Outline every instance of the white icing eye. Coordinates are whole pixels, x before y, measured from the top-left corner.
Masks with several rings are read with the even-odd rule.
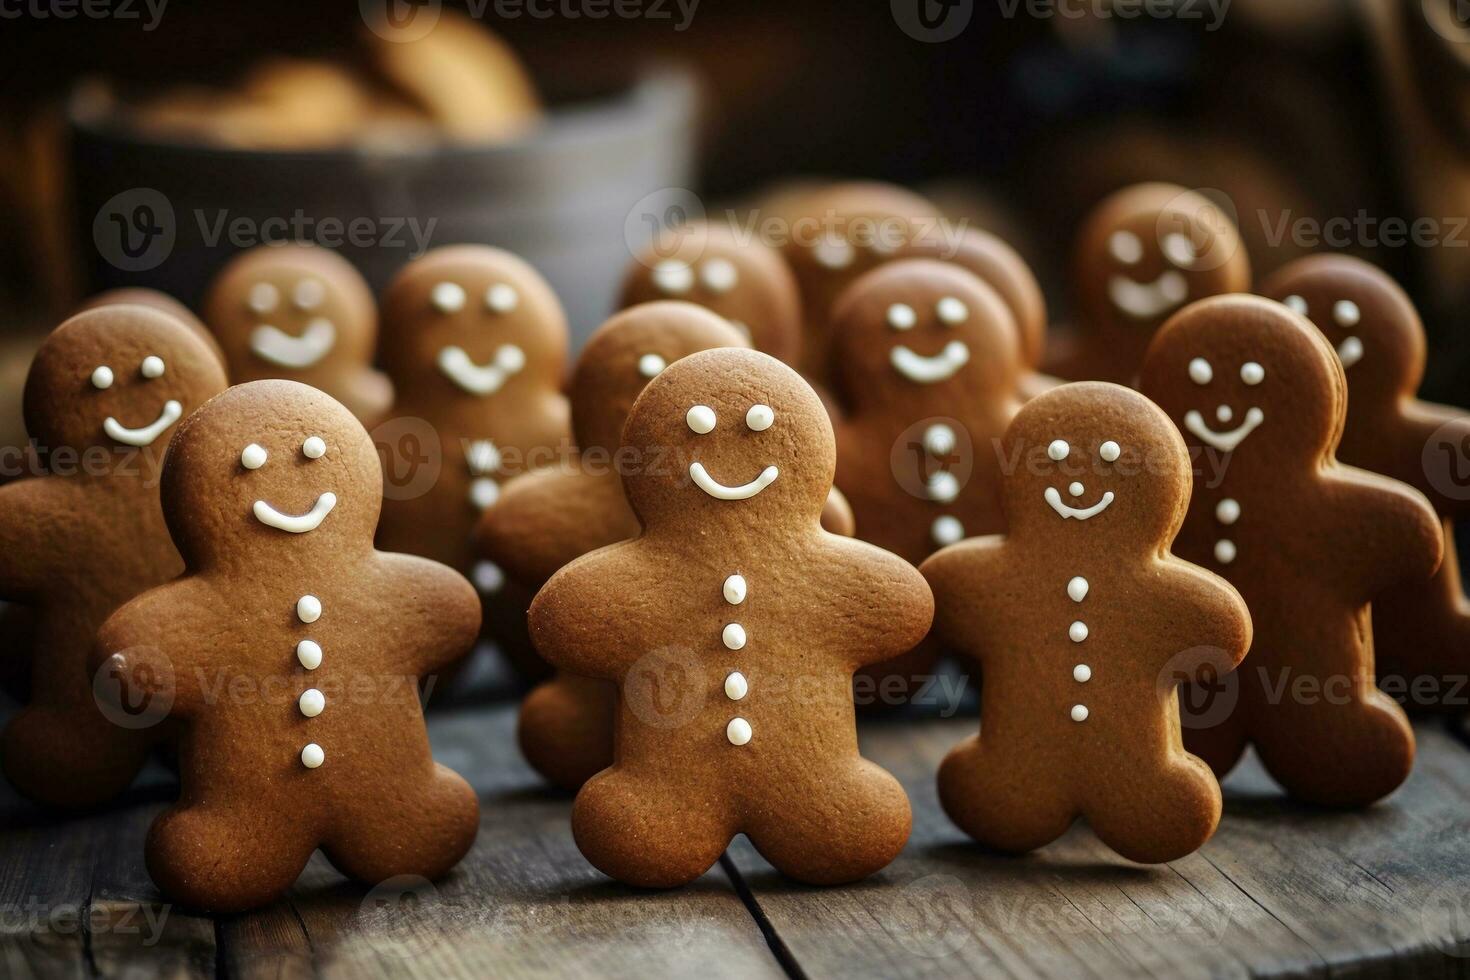
[[[694,274],[690,266],[685,262],[671,259],[660,262],[654,266],[651,276],[654,285],[664,294],[682,294],[688,292],[694,284]]]
[[[720,258],[714,258],[703,264],[701,271],[701,278],[705,286],[712,291],[718,293],[725,293],[733,289],[738,280],[738,275],[735,265],[728,260]]]
[[[1196,357],[1189,362],[1188,371],[1189,376],[1196,384],[1203,385],[1210,383],[1213,378],[1213,370],[1207,359]]]
[[[466,294],[464,289],[456,283],[450,282],[443,282],[435,285],[432,289],[430,295],[430,301],[435,310],[441,313],[448,314],[460,311],[464,308],[466,301]]]
[[[100,390],[104,390],[110,387],[113,383],[114,379],[114,375],[111,369],[106,366],[99,366],[92,372],[90,380],[93,386]]]
[[[485,306],[494,313],[503,314],[511,312],[518,306],[519,296],[516,290],[508,284],[498,283],[488,288],[485,297]]]
[[[1292,295],[1285,298],[1284,305],[1299,315],[1307,316],[1309,308],[1307,301],[1302,297],[1298,295]]]
[[[1142,241],[1130,231],[1120,230],[1115,232],[1110,236],[1108,245],[1109,251],[1115,260],[1126,265],[1135,265],[1142,259],[1143,253]]]
[[[665,359],[656,353],[649,353],[640,357],[638,364],[639,373],[646,378],[653,378],[663,371],[667,365]]]
[[[297,283],[293,291],[293,304],[300,310],[312,310],[321,305],[327,293],[324,285],[320,280],[308,278]]]
[[[257,470],[266,463],[268,456],[267,452],[262,446],[253,443],[246,446],[241,454],[240,460],[242,467],[248,470]]]
[[[274,310],[279,302],[279,292],[273,284],[266,282],[260,282],[251,287],[247,297],[247,304],[250,310],[258,314],[265,314]]]
[[[1099,455],[1104,461],[1113,462],[1119,458],[1121,453],[1120,446],[1116,441],[1108,440],[1101,444],[1099,448]]]
[[[503,371],[513,374],[522,370],[526,363],[526,357],[523,350],[515,345],[505,345],[498,349],[495,355],[495,364]]]
[[[1197,254],[1193,243],[1186,235],[1179,233],[1172,233],[1165,236],[1161,243],[1162,250],[1166,258],[1177,267],[1186,268],[1194,264]]]
[[[1241,366],[1240,377],[1245,384],[1253,386],[1261,383],[1265,376],[1265,370],[1262,365],[1256,362],[1247,362]]]
[[[1047,449],[1047,454],[1049,458],[1055,461],[1065,460],[1070,453],[1070,445],[1064,440],[1058,439],[1051,442]]]
[[[317,459],[322,457],[325,453],[327,448],[324,440],[317,436],[310,436],[303,443],[302,451],[305,456],[310,459]]]
[[[165,372],[165,362],[159,357],[151,355],[143,360],[140,370],[144,377],[150,379],[154,379],[162,376]]]
[[[750,408],[746,416],[746,424],[750,430],[758,432],[768,429],[774,423],[774,412],[771,407],[758,403]]]
[[[1334,305],[1333,312],[1335,322],[1341,327],[1350,328],[1357,325],[1361,319],[1361,311],[1357,304],[1348,300],[1341,300]]]
[[[952,326],[962,323],[968,318],[968,309],[962,301],[953,297],[944,297],[937,303],[936,310],[938,317],[943,323]]]
[[[917,317],[913,308],[905,304],[892,304],[887,311],[886,318],[890,327],[896,330],[909,330],[917,323]]]
[[[686,416],[688,427],[697,434],[705,434],[713,430],[716,424],[716,415],[712,408],[702,405],[696,405],[689,410]]]

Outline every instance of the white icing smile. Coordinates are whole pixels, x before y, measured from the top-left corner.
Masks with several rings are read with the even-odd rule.
[[[1344,368],[1349,368],[1361,360],[1364,352],[1361,340],[1356,337],[1348,337],[1337,347],[1337,353]]]
[[[476,364],[464,350],[457,346],[449,346],[442,349],[438,358],[438,367],[447,377],[462,389],[474,395],[484,396],[497,393],[509,379],[520,372],[525,366],[525,353],[516,345],[503,345],[496,351],[492,363],[484,366]]]
[[[152,423],[144,427],[135,429],[123,426],[114,417],[108,416],[103,423],[103,429],[107,436],[118,443],[141,448],[149,446],[170,426],[182,416],[182,404],[176,400],[169,400],[165,404],[158,418]]]
[[[330,352],[335,342],[335,327],[330,320],[319,317],[310,321],[302,335],[298,337],[286,333],[272,325],[259,325],[251,334],[250,346],[253,353],[262,360],[277,366],[295,369],[309,368],[317,363]]]
[[[274,528],[297,534],[315,531],[337,504],[337,496],[329,491],[320,495],[314,505],[307,513],[297,516],[283,514],[263,500],[257,500],[253,505],[254,516],[262,523]]]
[[[1111,491],[1106,491],[1097,503],[1087,508],[1073,508],[1062,501],[1060,492],[1055,487],[1047,487],[1044,493],[1044,500],[1064,519],[1072,518],[1080,520],[1087,520],[1103,512],[1115,500],[1115,494]]]
[[[1121,312],[1136,319],[1152,319],[1171,311],[1184,303],[1188,298],[1188,284],[1184,276],[1178,271],[1170,270],[1151,283],[1140,283],[1125,276],[1115,275],[1109,280],[1108,289],[1110,299]]]
[[[689,468],[690,477],[697,486],[712,497],[723,500],[744,500],[754,497],[775,481],[778,475],[778,468],[774,465],[767,466],[755,480],[743,485],[732,487],[720,483],[710,476],[701,463],[693,461]]]
[[[1187,412],[1184,419],[1186,428],[1209,445],[1223,452],[1232,452],[1257,427],[1264,421],[1264,413],[1257,407],[1251,407],[1246,413],[1242,424],[1231,431],[1217,432],[1209,428],[1200,412],[1193,410]]]
[[[969,351],[967,345],[960,341],[954,340],[949,342],[939,354],[929,357],[917,354],[905,345],[894,346],[891,353],[891,365],[905,378],[918,384],[930,384],[947,380],[969,361]]]

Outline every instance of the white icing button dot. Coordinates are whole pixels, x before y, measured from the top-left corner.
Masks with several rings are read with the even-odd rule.
[[[310,459],[319,459],[326,453],[326,445],[323,439],[317,436],[310,436],[304,441],[302,449],[304,455]]]
[[[1074,680],[1079,683],[1086,683],[1092,678],[1092,669],[1086,664],[1079,664],[1073,667],[1072,675]]]
[[[888,308],[886,316],[889,326],[896,330],[909,330],[917,323],[917,317],[913,308],[905,304],[893,304]]]
[[[464,289],[456,283],[450,282],[442,282],[433,287],[430,294],[430,302],[438,312],[447,314],[457,312],[463,308],[466,302],[466,294]]]
[[[681,294],[690,290],[694,282],[693,271],[687,263],[677,260],[665,260],[655,265],[651,274],[652,282],[664,294]]]
[[[1085,705],[1077,704],[1072,707],[1070,711],[1070,717],[1075,722],[1083,722],[1089,717],[1089,710]]]
[[[736,701],[743,699],[748,692],[748,683],[742,672],[736,671],[728,675],[724,683],[724,692],[729,699]]]
[[[469,496],[471,503],[481,511],[494,505],[498,499],[500,491],[498,484],[495,480],[487,477],[480,477],[471,482]]]
[[[1080,497],[1085,491],[1085,486],[1080,482],[1075,481],[1070,483],[1068,489],[1069,494],[1074,497]]]
[[[267,451],[259,445],[252,443],[244,448],[240,458],[242,466],[249,470],[259,469],[266,463],[268,456]]]
[[[701,270],[701,279],[707,288],[716,293],[727,293],[737,284],[738,275],[736,268],[729,260],[721,258],[714,258],[704,263]]]
[[[247,304],[250,310],[258,314],[264,314],[274,310],[279,301],[279,292],[273,284],[266,282],[260,282],[251,287],[247,297]]]
[[[1233,411],[1228,405],[1222,404],[1216,409],[1216,417],[1219,422],[1223,423],[1227,423],[1233,418]]]
[[[1070,452],[1070,445],[1064,440],[1058,439],[1051,442],[1048,447],[1047,452],[1048,457],[1055,461],[1060,461],[1066,458]]]
[[[927,451],[934,456],[946,456],[953,451],[957,443],[957,437],[953,429],[946,424],[938,423],[929,427],[925,432],[923,438],[923,443]]]
[[[840,239],[829,238],[813,247],[813,257],[817,263],[829,269],[835,270],[844,268],[852,264],[856,257],[855,248],[849,243]]]
[[[321,304],[325,298],[326,293],[325,286],[319,280],[308,278],[297,283],[293,290],[293,305],[302,310],[312,310]]]
[[[1067,595],[1075,602],[1082,602],[1088,593],[1089,589],[1089,583],[1083,576],[1075,576],[1067,583]]]
[[[325,698],[321,691],[313,688],[303,692],[299,699],[298,704],[299,709],[305,717],[312,718],[321,714],[325,707]]]
[[[1137,235],[1125,230],[1120,230],[1113,233],[1109,239],[1109,251],[1116,260],[1125,265],[1136,265],[1143,257],[1143,245]]]
[[[767,429],[774,423],[774,412],[772,408],[763,404],[756,404],[749,409],[746,416],[746,423],[749,429],[759,432]]]
[[[472,571],[473,580],[478,590],[483,594],[489,594],[497,592],[503,587],[505,579],[502,569],[494,563],[489,561],[479,561],[474,567]]]
[[[960,490],[959,480],[953,473],[946,471],[938,471],[931,475],[927,481],[927,492],[930,499],[937,502],[946,503],[953,501],[958,497]]]
[[[747,595],[747,583],[743,576],[736,574],[732,574],[724,581],[722,590],[725,600],[732,605],[737,605],[743,602]]]
[[[1265,371],[1263,366],[1256,362],[1246,362],[1241,368],[1240,374],[1242,381],[1248,385],[1257,385],[1265,378]]]
[[[518,372],[524,368],[526,363],[526,355],[520,347],[515,345],[504,345],[497,350],[495,357],[495,365],[505,372],[513,374]]]
[[[1089,633],[1087,625],[1083,622],[1079,620],[1074,622],[1070,625],[1068,633],[1070,638],[1073,642],[1081,642],[1087,639]]]
[[[964,322],[968,318],[969,312],[965,304],[955,297],[943,297],[936,306],[936,313],[941,322],[951,326],[957,325]]]
[[[297,615],[301,622],[311,624],[317,621],[322,613],[322,603],[317,597],[308,594],[301,597],[296,606]]]
[[[746,645],[747,639],[746,632],[740,624],[732,623],[725,626],[722,632],[722,641],[729,650],[740,650]]]
[[[1188,373],[1191,380],[1200,385],[1208,384],[1213,378],[1213,369],[1207,360],[1197,357],[1190,361],[1188,367]]]
[[[1227,539],[1222,539],[1216,542],[1214,550],[1215,557],[1218,562],[1222,564],[1229,564],[1235,559],[1237,552],[1235,544],[1231,541]]]
[[[1119,444],[1115,441],[1110,440],[1103,442],[1099,448],[1099,454],[1102,459],[1107,462],[1114,462],[1121,456],[1121,450]]]
[[[304,747],[301,753],[301,761],[304,766],[309,769],[314,769],[320,767],[324,761],[324,751],[321,746],[315,743],[310,743]]]
[[[752,737],[752,728],[748,721],[738,717],[733,719],[728,723],[726,731],[727,738],[732,745],[742,746],[748,743]]]
[[[716,415],[712,408],[702,405],[696,405],[690,409],[686,415],[686,421],[690,429],[697,434],[706,434],[714,429],[716,422]]]
[[[91,373],[91,382],[94,387],[100,390],[104,390],[110,387],[114,381],[114,375],[111,369],[106,366],[99,366]]]
[[[640,357],[638,364],[639,374],[646,378],[653,378],[663,371],[667,365],[665,359],[658,354],[650,353]]]
[[[1334,320],[1338,325],[1346,328],[1355,326],[1361,321],[1361,311],[1357,304],[1349,300],[1340,300],[1334,306]]]
[[[935,543],[941,547],[950,545],[961,541],[965,535],[962,523],[956,518],[950,515],[944,515],[935,519],[931,527],[931,536]]]
[[[503,314],[511,312],[518,306],[519,296],[516,290],[508,284],[498,283],[488,288],[485,297],[485,304],[492,312]]]
[[[1308,311],[1308,305],[1305,299],[1298,295],[1290,295],[1284,300],[1284,304],[1294,312],[1300,315],[1307,315]]]
[[[1241,511],[1239,503],[1231,498],[1225,498],[1218,503],[1215,512],[1216,518],[1220,523],[1228,525],[1233,524],[1239,518]]]
[[[159,356],[151,355],[144,359],[141,365],[141,372],[144,377],[150,379],[154,379],[160,377],[165,373],[166,367],[164,362]]]
[[[501,455],[493,440],[476,440],[470,444],[466,457],[466,463],[471,473],[475,475],[485,475],[493,473],[501,467]]]
[[[322,663],[323,651],[319,644],[309,639],[298,642],[296,653],[298,660],[306,670],[315,670]]]

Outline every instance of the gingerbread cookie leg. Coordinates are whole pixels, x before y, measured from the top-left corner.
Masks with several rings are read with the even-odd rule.
[[[1445,558],[1429,583],[1415,582],[1386,592],[1372,600],[1372,613],[1379,677],[1399,675],[1411,709],[1426,706],[1414,693],[1417,679],[1428,676],[1443,682],[1433,696],[1444,699],[1444,707],[1463,706],[1470,690],[1454,688],[1465,675],[1470,648],[1470,602],[1465,598],[1451,521],[1444,521]]]
[[[472,845],[479,819],[479,805],[475,792],[463,778],[445,766],[436,764],[427,780],[406,794],[400,784],[384,785],[379,792],[369,784],[342,813],[336,827],[328,833],[322,847],[332,864],[351,878],[370,883],[409,873],[434,880],[454,867]]]
[[[1095,794],[1083,806],[1084,815],[1101,841],[1124,857],[1140,863],[1163,863],[1180,858],[1199,849],[1212,835],[1219,821],[1221,809],[1221,790],[1208,765],[1198,758],[1154,751],[1129,750],[1110,758],[1118,776],[1108,792]]]
[[[147,760],[151,741],[116,727],[94,708],[36,706],[25,708],[14,717],[4,731],[2,750],[6,778],[25,796],[68,808],[88,807],[102,802],[126,790]],[[66,773],[66,779],[58,779],[58,773]]]
[[[1057,775],[1025,761],[1028,755],[1020,748],[1008,749],[992,734],[984,739],[974,735],[951,750],[940,767],[938,781],[940,800],[948,816],[965,832],[987,846],[1006,852],[1023,853],[1036,849],[1062,836],[1080,813]]]
[[[612,735],[617,711],[617,691],[614,682],[560,673],[556,678],[536,688],[524,699],[518,721],[518,740],[522,753],[535,769],[559,788],[574,791],[594,775],[613,763]]]
[[[641,887],[662,888],[681,886],[698,878],[718,860],[737,830],[736,816],[722,805],[726,794],[721,787],[662,780],[624,770],[611,769],[591,778],[578,793],[572,812],[572,831],[578,847],[589,862],[611,878]]]

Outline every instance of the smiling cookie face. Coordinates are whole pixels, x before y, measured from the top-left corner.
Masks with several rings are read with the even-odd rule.
[[[205,319],[221,344],[233,376],[238,380],[319,375],[323,370],[366,365],[372,360],[376,336],[376,316],[373,296],[365,281],[351,264],[332,251],[312,245],[295,243],[283,245],[263,245],[239,254],[226,265],[213,281],[203,307]]]
[[[624,431],[624,443],[639,452],[639,462],[623,479],[630,502],[648,530],[663,522],[709,521],[715,524],[770,520],[772,528],[808,520],[815,526],[830,490],[835,464],[835,442],[830,421],[820,400],[801,376],[770,356],[751,350],[721,349],[695,353],[669,366],[647,386],[634,404]]]
[[[212,347],[173,316],[142,306],[105,306],[77,314],[56,328],[39,350],[27,380],[24,398],[28,432],[45,448],[104,446],[113,450],[142,449],[162,454],[177,422],[226,386],[224,369]]]
[[[191,565],[225,555],[277,561],[283,550],[296,547],[370,549],[381,503],[382,481],[376,450],[364,428],[344,407],[320,391],[292,381],[260,381],[234,387],[210,401],[187,420],[173,445],[163,479],[163,500],[172,535]]]
[[[1004,504],[1012,536],[1044,535],[1050,541],[1109,538],[1109,545],[1135,552],[1157,546],[1158,541],[1171,539],[1183,519],[1192,481],[1186,447],[1168,417],[1144,396],[1120,386],[1101,382],[1080,382],[1049,391],[1026,403],[1005,434],[1002,452],[1018,464],[1005,480]]]
[[[1230,466],[1296,468],[1315,464],[1336,445],[1346,405],[1345,380],[1333,350],[1307,320],[1278,303],[1258,297],[1239,295],[1213,298],[1191,306],[1169,321],[1155,338],[1144,364],[1141,387],[1187,434],[1187,441],[1217,454],[1232,454]]]
[[[482,399],[504,394],[508,400],[530,387],[555,387],[559,382],[568,343],[565,315],[551,288],[531,266],[509,252],[481,245],[460,245],[435,249],[407,265],[393,280],[383,298],[382,362],[400,390],[428,399],[444,397]]]

